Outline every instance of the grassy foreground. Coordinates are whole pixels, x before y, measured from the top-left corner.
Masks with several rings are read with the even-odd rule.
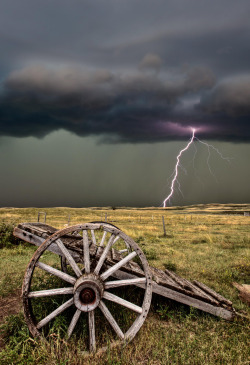
[[[9,224],[37,221],[38,212],[47,212],[46,223],[62,229],[70,220],[70,225],[93,221],[106,220],[117,226],[136,241],[146,254],[150,264],[161,269],[167,268],[188,279],[195,279],[203,282],[232,301],[236,311],[249,316],[249,308],[238,299],[237,291],[232,285],[233,281],[249,284],[250,280],[250,218],[242,213],[250,209],[250,205],[212,205],[183,207],[172,209],[146,209],[54,208],[39,209],[35,208],[0,208],[0,223]],[[155,295],[154,294],[151,311],[140,331],[130,344],[123,348],[119,347],[109,350],[105,353],[84,357],[85,341],[80,335],[66,342],[63,336],[65,331],[64,318],[55,320],[50,330],[47,341],[35,340],[30,337],[21,312],[16,315],[7,317],[2,329],[2,335],[7,343],[0,353],[0,364],[120,364],[248,364],[250,359],[248,342],[249,336],[249,321],[244,318],[239,318],[230,323],[199,311]],[[5,298],[13,296],[21,286],[25,269],[35,249],[32,245],[27,244],[15,245],[10,243],[12,238],[0,235],[0,240],[6,240],[0,252],[0,297]],[[166,227],[166,236],[163,237],[162,216],[164,216]],[[103,336],[108,336],[110,329],[103,327]],[[43,221],[42,214],[39,220]]]

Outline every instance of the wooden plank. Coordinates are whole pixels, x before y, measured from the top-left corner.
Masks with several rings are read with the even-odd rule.
[[[213,297],[209,295],[198,287],[194,285],[189,281],[183,278],[183,281],[186,282],[186,285],[189,286],[189,290],[190,290],[194,297],[199,298],[201,297],[202,298],[206,301],[216,305],[219,305],[219,302]]]
[[[113,247],[111,250],[111,252],[112,260],[116,262],[121,261],[124,256],[121,255],[117,249],[116,251]]]
[[[201,283],[198,281],[194,280],[193,283],[206,292],[212,296],[218,301],[222,303],[224,303],[229,306],[232,306],[232,302],[225,298],[221,295],[217,293],[213,290],[205,285],[206,284]]]
[[[194,298],[171,289],[164,287],[153,282],[152,289],[153,287],[153,292],[159,295],[176,301],[196,308],[203,311],[222,318],[228,320],[232,320],[235,315],[235,310],[230,310],[210,304],[201,300]],[[113,276],[118,279],[122,280],[131,278],[135,278],[135,275],[134,275],[118,270]],[[145,288],[145,284],[134,284],[139,287]]]
[[[25,231],[19,228],[15,228],[13,234],[17,237],[27,242],[35,245],[39,247],[46,239],[38,236],[32,233],[28,233]],[[58,247],[56,243],[51,243],[51,245],[46,249],[49,251],[60,256],[64,256],[61,251]],[[72,250],[68,249],[71,255],[75,260],[79,260],[79,254],[76,252]]]
[[[186,285],[186,284],[182,279],[182,278],[178,276],[178,275],[173,272],[169,270],[165,269],[165,273],[169,276],[181,287],[185,289]]]
[[[136,262],[132,261],[131,261],[127,263],[129,264],[128,265],[131,272],[132,273],[138,276],[143,277],[145,275],[144,272]]]
[[[153,283],[153,292],[160,295],[184,304],[186,304],[193,307],[220,317],[224,319],[231,320],[234,318],[234,313],[221,307],[215,306],[206,302],[175,291],[158,285],[159,284]]]

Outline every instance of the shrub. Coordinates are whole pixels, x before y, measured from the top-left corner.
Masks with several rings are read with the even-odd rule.
[[[13,237],[13,232],[14,224],[8,224],[4,222],[1,222],[0,225],[0,249],[6,247],[10,247],[14,245],[16,245],[15,246],[19,244],[19,239],[14,236]]]

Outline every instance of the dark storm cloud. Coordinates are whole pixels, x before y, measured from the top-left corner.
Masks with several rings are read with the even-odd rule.
[[[2,0],[0,6],[0,79],[2,83],[0,98],[0,135],[42,137],[55,130],[64,129],[82,136],[97,135],[103,140],[111,142],[153,142],[185,138],[189,132],[187,128],[191,125],[199,128],[201,137],[234,141],[249,141],[249,122],[250,28],[248,16],[250,8],[248,1],[219,0],[215,2],[191,0],[156,0],[128,0],[124,2],[94,0],[53,0],[22,0]]]
[[[124,74],[115,74],[105,70],[88,71],[73,68],[51,69],[36,66],[13,72],[5,79],[3,94],[0,100],[0,123],[2,135],[23,136],[34,136],[41,137],[54,130],[63,128],[82,136],[93,135],[105,135],[105,140],[114,142],[125,141],[130,142],[166,140],[178,137],[173,126],[177,121],[178,105],[183,97],[194,94],[212,87],[215,81],[213,73],[208,69],[200,67],[186,69],[175,75],[175,79],[161,78],[154,73],[137,72]],[[160,60],[155,54],[142,60],[141,66],[154,69],[159,67]]]

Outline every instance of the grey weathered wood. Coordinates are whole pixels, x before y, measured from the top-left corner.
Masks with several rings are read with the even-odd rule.
[[[189,290],[198,298],[202,297],[203,299],[204,300],[211,303],[212,304],[219,305],[219,303],[215,298],[210,295],[209,295],[197,286],[196,286],[192,283],[189,281],[185,279],[183,279],[184,283],[185,281],[188,288],[189,286]]]
[[[103,298],[121,305],[127,307],[127,308],[132,310],[136,312],[137,313],[141,314],[142,312],[142,308],[117,296],[113,294],[106,291],[104,291],[103,296]]]
[[[123,249],[118,251],[120,252],[118,253],[123,253],[128,252],[128,249]]]
[[[178,292],[174,290],[164,287],[153,282],[152,284],[153,288],[153,292],[157,294],[176,301],[196,308],[227,320],[232,320],[235,315],[233,310],[229,310],[221,307],[215,306],[198,299],[189,296]],[[136,276],[129,273],[118,270],[113,276],[121,280],[127,279],[131,278],[132,279],[136,277]],[[145,284],[134,284],[139,287],[145,288]]]
[[[131,252],[130,254],[125,257],[120,261],[118,262],[112,267],[106,271],[100,276],[102,280],[105,280],[116,271],[121,267],[125,265],[128,262],[134,258],[137,254],[136,252]]]
[[[75,261],[71,255],[68,250],[64,245],[60,239],[57,239],[56,242],[58,246],[67,260],[70,265],[77,276],[78,277],[80,277],[82,274],[81,270],[80,270]]]
[[[107,231],[104,231],[103,234],[101,241],[97,250],[97,255],[99,255],[101,253],[102,249],[102,248],[104,245],[105,240],[107,233]]]
[[[60,278],[65,281],[70,283],[74,285],[76,281],[77,280],[73,277],[63,272],[48,265],[39,261],[36,264],[36,266],[48,272],[49,273],[54,275]]]
[[[72,318],[71,322],[68,328],[67,334],[68,338],[72,336],[71,335],[76,325],[81,314],[81,312],[78,308]]]
[[[194,307],[217,316],[231,320],[234,316],[234,311],[229,300],[223,301],[219,294],[215,295],[204,287],[199,286],[196,281],[192,283],[179,277],[175,274],[171,276],[169,273],[163,273],[160,269],[153,272],[157,282],[150,282],[145,274],[147,283],[138,282],[133,284],[144,289],[150,285],[152,286],[154,292],[165,297]],[[47,226],[40,223],[36,224],[24,224],[19,226],[20,231],[27,235],[19,237],[28,242],[34,243],[39,246],[50,235],[57,231],[52,227]],[[143,278],[143,272],[139,266],[133,261],[127,263],[115,272],[112,273],[112,276],[120,280],[137,280],[141,275]],[[79,239],[82,240],[82,236],[73,242],[70,234],[73,228],[69,227],[67,230],[63,230],[64,234],[60,238],[74,259],[82,257],[82,250],[79,250]],[[104,259],[105,263],[105,270],[112,268],[115,263],[115,258],[124,257],[116,250],[112,250],[112,256],[110,250]],[[145,311],[138,316],[138,318],[124,336],[126,339],[138,331],[137,325],[142,323],[142,317],[147,314]],[[91,244],[90,249],[90,255],[91,259],[98,260],[105,249],[100,247],[94,249]],[[121,231],[107,225],[101,224],[97,225],[104,228],[104,233],[109,232],[115,236]],[[76,225],[75,230],[77,231],[85,229],[92,230],[98,229],[96,224],[90,224],[86,225]],[[63,255],[52,239],[50,246],[47,244],[48,251],[54,244],[57,248],[57,254]],[[34,328],[35,324],[28,324],[32,334],[36,335],[38,331]],[[24,305],[26,320],[29,316],[28,301]],[[27,293],[29,289],[29,277],[27,273],[26,278],[27,283],[24,288],[24,292]],[[65,274],[58,270],[59,274],[57,276],[61,277],[60,273]],[[130,241],[126,239],[126,246]],[[26,271],[31,272],[32,268]],[[71,277],[71,284],[74,284]],[[135,250],[131,243],[131,248]],[[58,271],[51,272],[54,274]],[[205,297],[206,294],[209,301]],[[144,311],[144,304],[142,310]]]
[[[84,259],[84,263],[85,273],[90,273],[90,262],[89,247],[88,234],[86,230],[84,230],[83,233],[83,241]],[[92,230],[91,231],[92,233]]]
[[[112,259],[114,262],[117,262],[121,260],[125,256],[121,255],[121,253],[112,247],[111,249],[111,253]]]
[[[206,289],[205,287],[199,287],[204,291],[196,295],[194,291],[191,290],[190,285],[191,283],[179,277],[174,273],[167,270],[166,271],[168,279],[165,277],[163,285],[164,285],[171,289],[179,291],[186,295],[195,296],[200,299],[204,292],[210,296],[214,299],[219,301],[220,303],[230,306],[231,302],[216,293],[211,290],[211,293],[209,290],[210,288]],[[27,241],[28,242],[33,243],[40,246],[43,241],[44,243],[44,239],[30,232],[25,231],[19,228],[15,228],[14,233],[18,237]],[[18,225],[24,228],[29,227],[29,230],[32,229],[32,232],[36,232],[40,231],[43,232],[43,227],[45,227],[45,232],[49,230],[52,232],[56,230],[52,227],[47,226],[40,223],[41,224],[28,224]],[[58,248],[56,244],[52,243],[48,248],[49,251],[52,247],[52,252],[62,254]],[[121,269],[129,271],[128,272],[135,273],[135,266],[132,272],[131,264],[135,264],[132,261],[128,267]],[[161,280],[157,273],[154,277],[160,286]],[[78,255],[75,251],[70,250],[70,254]],[[194,282],[195,288],[197,290],[199,286],[196,282]],[[173,287],[171,281],[170,283],[170,279],[174,280],[175,283]],[[53,249],[53,244],[58,250]],[[103,232],[106,233],[106,231]],[[139,273],[136,274],[139,275]]]
[[[133,279],[120,280],[112,281],[105,282],[104,287],[105,285],[105,289],[108,289],[116,287],[126,286],[139,284],[146,283],[146,278],[135,278]]]
[[[39,247],[46,239],[48,236],[45,238],[39,236],[34,234],[35,233],[28,232],[20,228],[16,227],[14,230],[13,235],[27,242],[35,245]],[[49,251],[60,256],[64,256],[61,251],[58,247],[56,243],[51,243],[49,247],[46,249]],[[79,254],[76,252],[72,250],[68,249],[71,255],[74,259],[78,259],[79,258]]]
[[[103,302],[104,301],[100,301],[99,306],[99,307],[104,315],[105,317],[108,321],[116,333],[117,335],[120,339],[124,339],[124,335],[119,326],[110,312],[106,306]]]
[[[91,233],[91,235],[93,244],[95,244],[96,246],[96,243],[97,245],[94,231],[92,228]]]
[[[155,283],[153,283],[153,292],[160,295],[174,300],[181,303],[186,304],[193,307],[220,317],[228,320],[232,320],[234,316],[233,312],[228,310],[221,307],[214,306],[210,304],[205,302],[189,296],[164,287],[160,286]]]
[[[94,310],[89,312],[88,313],[89,332],[89,348],[90,352],[94,352],[96,351],[96,347],[95,330],[95,319]]]
[[[221,295],[217,293],[213,290],[205,285],[206,284],[201,283],[198,281],[194,280],[193,283],[206,292],[210,295],[212,295],[218,301],[226,304],[230,306],[232,305],[232,302],[225,298]]]
[[[103,251],[101,256],[94,271],[94,274],[98,275],[101,268],[106,258],[111,247],[114,243],[116,238],[115,235],[111,235],[111,236],[107,244],[107,245]]]
[[[51,296],[58,295],[73,294],[73,287],[69,287],[71,288],[60,288],[54,289],[44,290],[29,292],[28,297],[31,298],[40,297]]]
[[[181,279],[183,278],[181,278],[173,272],[169,270],[165,269],[165,273],[175,281],[178,285],[184,289],[185,289],[186,285],[186,283]]]
[[[118,298],[120,304],[134,310],[139,314],[128,330],[125,335],[121,336],[127,340],[132,339],[144,322],[150,306],[150,302],[152,293],[151,276],[147,262],[143,253],[135,242],[118,229],[112,226],[103,224],[86,224],[69,227],[57,232],[52,232],[52,235],[48,237],[48,226],[43,228],[39,225],[38,234],[39,237],[47,238],[35,253],[26,270],[23,288],[23,297],[25,318],[31,332],[35,336],[40,335],[39,328],[56,316],[60,312],[64,310],[65,306],[72,304],[66,303],[41,321],[38,328],[35,317],[32,317],[31,309],[32,303],[28,296],[30,289],[30,285],[33,275],[34,268],[36,264],[41,266],[49,272],[72,282],[72,277],[68,276],[64,273],[45,264],[39,263],[39,259],[50,246],[58,240],[61,240],[66,249],[69,251],[69,246],[78,256],[79,260],[84,261],[82,245],[82,237],[78,238],[71,232],[100,229],[110,233],[113,241],[110,247],[120,238],[124,241],[127,247],[131,248],[135,255],[137,254],[141,264],[147,284],[145,287],[145,293],[142,308],[120,298]],[[97,246],[93,243],[89,248],[91,260],[99,260],[106,248],[102,248],[101,254],[97,257]],[[109,262],[114,270],[115,263],[112,259],[110,249],[106,253],[104,258],[105,270]],[[123,261],[123,256],[120,255],[122,268],[133,271],[128,264]],[[117,302],[117,298],[112,294],[107,293],[106,297]],[[76,318],[79,315],[76,313],[69,332],[70,333]],[[35,232],[36,228],[29,227],[28,230]],[[112,317],[106,313],[110,321]],[[74,305],[75,303],[75,293],[74,295]],[[93,347],[94,341],[90,345]],[[91,266],[91,274],[93,270]],[[67,253],[65,258],[68,258]]]
[[[54,318],[65,310],[73,304],[73,297],[66,302],[64,303],[51,313],[43,319],[37,324],[37,328],[39,329],[46,325],[49,322]]]

